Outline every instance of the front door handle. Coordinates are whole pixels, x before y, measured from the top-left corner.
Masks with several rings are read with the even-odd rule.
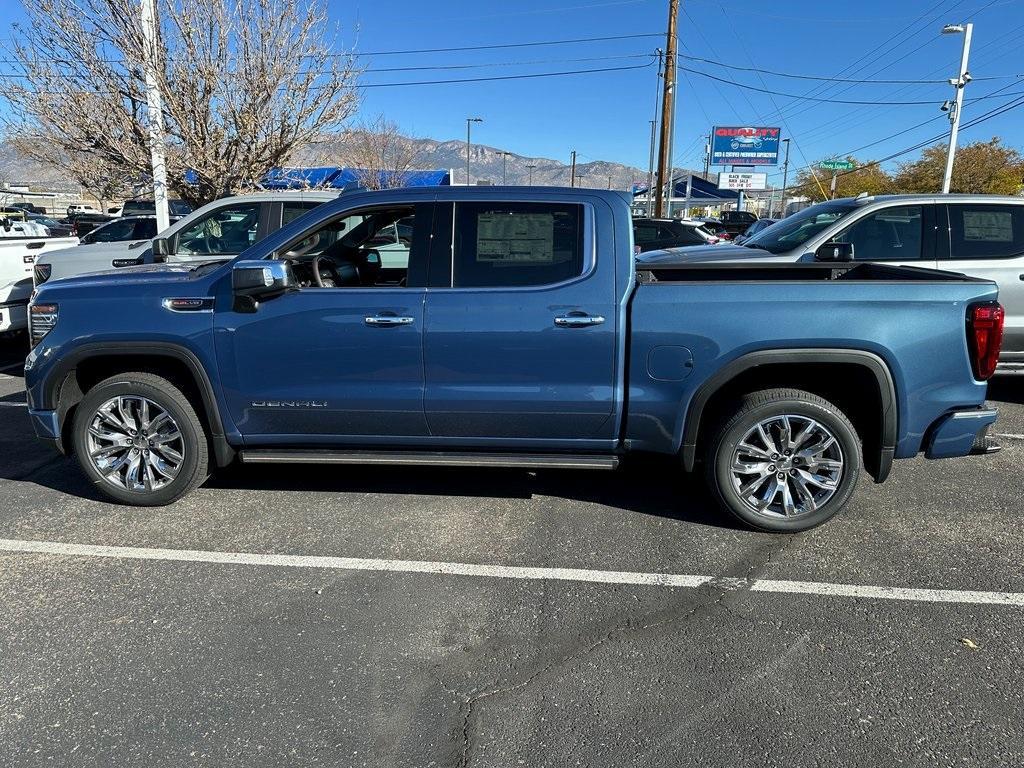
[[[385,327],[410,325],[414,323],[414,318],[409,316],[383,315],[369,316],[364,318],[365,324],[377,327]]]
[[[574,312],[567,315],[556,317],[554,321],[555,325],[559,327],[583,327],[601,324],[605,322],[605,317],[598,315],[590,315],[580,312]]]

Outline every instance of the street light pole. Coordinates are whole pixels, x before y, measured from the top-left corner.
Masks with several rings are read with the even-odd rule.
[[[537,165],[527,165],[526,167],[529,172],[529,186],[533,186],[533,172]]]
[[[571,150],[571,182],[570,186],[575,188],[576,184],[576,150]]]
[[[502,180],[503,186],[507,184],[507,157],[510,153],[506,151],[502,151],[501,154],[503,158],[503,173]]]
[[[467,175],[466,185],[470,186],[470,162],[471,140],[471,123],[482,123],[483,119],[479,117],[467,117],[466,120],[467,135],[466,142],[466,177]]]
[[[785,199],[788,182],[788,170],[789,162],[790,142],[790,138],[786,138],[782,140],[786,147],[783,171],[783,183],[780,198],[780,205],[779,218],[784,218],[785,210]]]
[[[951,128],[942,189],[943,194],[949,193],[950,189],[965,87],[971,78],[968,72],[968,63],[973,27],[972,22],[965,25],[947,25],[942,29],[942,34],[950,34],[963,33],[964,37],[961,59],[958,77],[949,81],[956,89],[955,101],[950,107],[950,114]]]

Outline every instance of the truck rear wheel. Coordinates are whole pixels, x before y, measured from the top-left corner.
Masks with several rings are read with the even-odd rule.
[[[167,379],[149,373],[129,372],[106,379],[89,390],[76,410],[73,426],[73,443],[76,456],[84,472],[101,492],[121,503],[143,506],[169,505],[203,483],[208,473],[208,444],[203,426],[188,398]]]
[[[851,499],[862,465],[862,452],[856,431],[844,413],[833,404],[811,393],[793,389],[771,389],[744,395],[736,409],[725,417],[708,447],[706,466],[707,479],[712,492],[724,509],[750,527],[770,532],[798,532],[817,526],[835,516]]]

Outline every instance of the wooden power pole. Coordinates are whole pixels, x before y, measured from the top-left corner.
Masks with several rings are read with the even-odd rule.
[[[665,191],[667,187],[671,198],[672,181],[670,164],[672,125],[676,79],[677,43],[677,23],[681,0],[669,0],[669,11],[665,60],[665,75],[663,83],[660,136],[658,152],[658,182],[655,195],[655,216],[660,217],[665,216]]]

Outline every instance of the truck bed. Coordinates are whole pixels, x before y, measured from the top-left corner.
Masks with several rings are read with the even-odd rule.
[[[989,281],[953,272],[869,262],[819,262],[815,263],[774,263],[753,265],[738,263],[723,264],[649,265],[638,267],[637,278],[639,282],[654,283],[722,281],[764,282],[769,281],[792,282],[840,281],[844,282],[883,281],[918,282],[952,282],[985,283]]]

